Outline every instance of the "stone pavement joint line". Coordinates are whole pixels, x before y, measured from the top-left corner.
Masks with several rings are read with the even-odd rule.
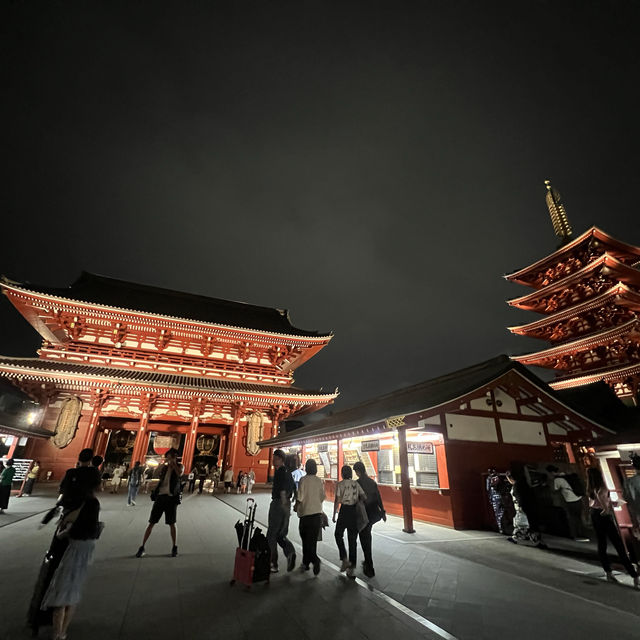
[[[362,588],[367,590],[400,612],[414,620],[419,624],[435,634],[444,640],[458,640],[458,639],[431,621],[406,607],[400,603],[359,578],[355,578],[355,583]],[[329,567],[340,575],[339,567],[318,554],[323,566]],[[245,514],[242,510],[237,507],[233,506],[216,496],[222,503],[234,509],[240,513]],[[260,524],[264,527],[266,532],[267,525],[260,521],[256,520],[256,523]],[[295,546],[301,550],[301,545],[294,541]]]

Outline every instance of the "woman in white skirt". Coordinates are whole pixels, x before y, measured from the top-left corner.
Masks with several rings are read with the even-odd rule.
[[[68,536],[69,544],[65,552],[46,592],[41,605],[42,610],[53,608],[53,618],[54,640],[66,640],[67,630],[76,607],[80,600],[83,587],[92,558],[96,539],[100,536],[101,525],[98,519],[100,507],[99,501],[91,493],[78,509],[74,519],[73,514],[68,514],[65,526],[58,532],[58,536]]]

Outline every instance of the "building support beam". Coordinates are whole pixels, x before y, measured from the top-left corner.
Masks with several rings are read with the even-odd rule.
[[[91,404],[92,410],[88,427],[83,440],[82,448],[94,448],[99,421],[100,419],[101,409],[107,397],[106,391],[102,389],[95,389],[92,393]]]
[[[197,437],[197,433],[199,422],[200,414],[197,412],[193,414],[190,426],[186,434],[182,458],[182,462],[184,469],[184,473],[190,473],[193,462],[195,448]]]
[[[401,492],[403,512],[404,524],[403,531],[406,533],[415,533],[413,522],[412,503],[409,472],[409,468],[406,435],[406,428],[398,427],[399,458],[401,474]]]

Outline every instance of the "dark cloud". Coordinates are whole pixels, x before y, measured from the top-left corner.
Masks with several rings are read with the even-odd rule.
[[[553,250],[555,242],[545,209],[543,179],[551,177],[562,194],[576,232],[596,223],[621,239],[640,244],[638,225],[630,225],[637,200],[634,162],[640,136],[636,106],[638,4],[631,2],[393,2],[63,3],[6,3],[2,19],[7,96],[0,107],[6,124],[2,270],[12,278],[63,286],[83,269],[176,289],[289,309],[297,326],[335,331],[335,341],[298,373],[299,385],[342,389],[341,406],[505,352],[526,351],[532,344],[508,334],[504,327],[525,321],[527,315],[508,308],[503,300],[523,293],[500,276]],[[5,301],[0,308],[2,353],[28,354],[38,345],[30,330]]]

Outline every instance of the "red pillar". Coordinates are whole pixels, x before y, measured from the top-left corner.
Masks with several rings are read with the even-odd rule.
[[[106,452],[111,431],[104,429],[99,429],[95,442],[94,449],[94,454],[102,456],[104,458]]]
[[[17,436],[13,436],[12,444],[10,446],[8,453],[6,454],[6,458],[9,459],[13,458],[16,449],[19,441],[19,437]]]
[[[92,397],[91,402],[92,410],[88,427],[83,440],[82,448],[89,448],[93,449],[94,447],[102,407],[106,398],[106,391],[99,389],[94,389],[92,392]]]
[[[142,464],[148,448],[150,434],[147,429],[148,425],[149,413],[146,409],[143,412],[138,432],[136,435],[131,461],[132,467],[138,460]]]
[[[404,523],[403,531],[407,533],[415,533],[413,526],[412,504],[409,473],[408,454],[407,449],[406,432],[406,428],[398,428],[399,458],[401,473],[401,491],[403,511]]]
[[[182,458],[182,462],[184,469],[184,473],[190,473],[193,462],[195,447],[197,436],[197,432],[199,421],[199,414],[195,413],[192,418],[191,423],[186,435]]]

